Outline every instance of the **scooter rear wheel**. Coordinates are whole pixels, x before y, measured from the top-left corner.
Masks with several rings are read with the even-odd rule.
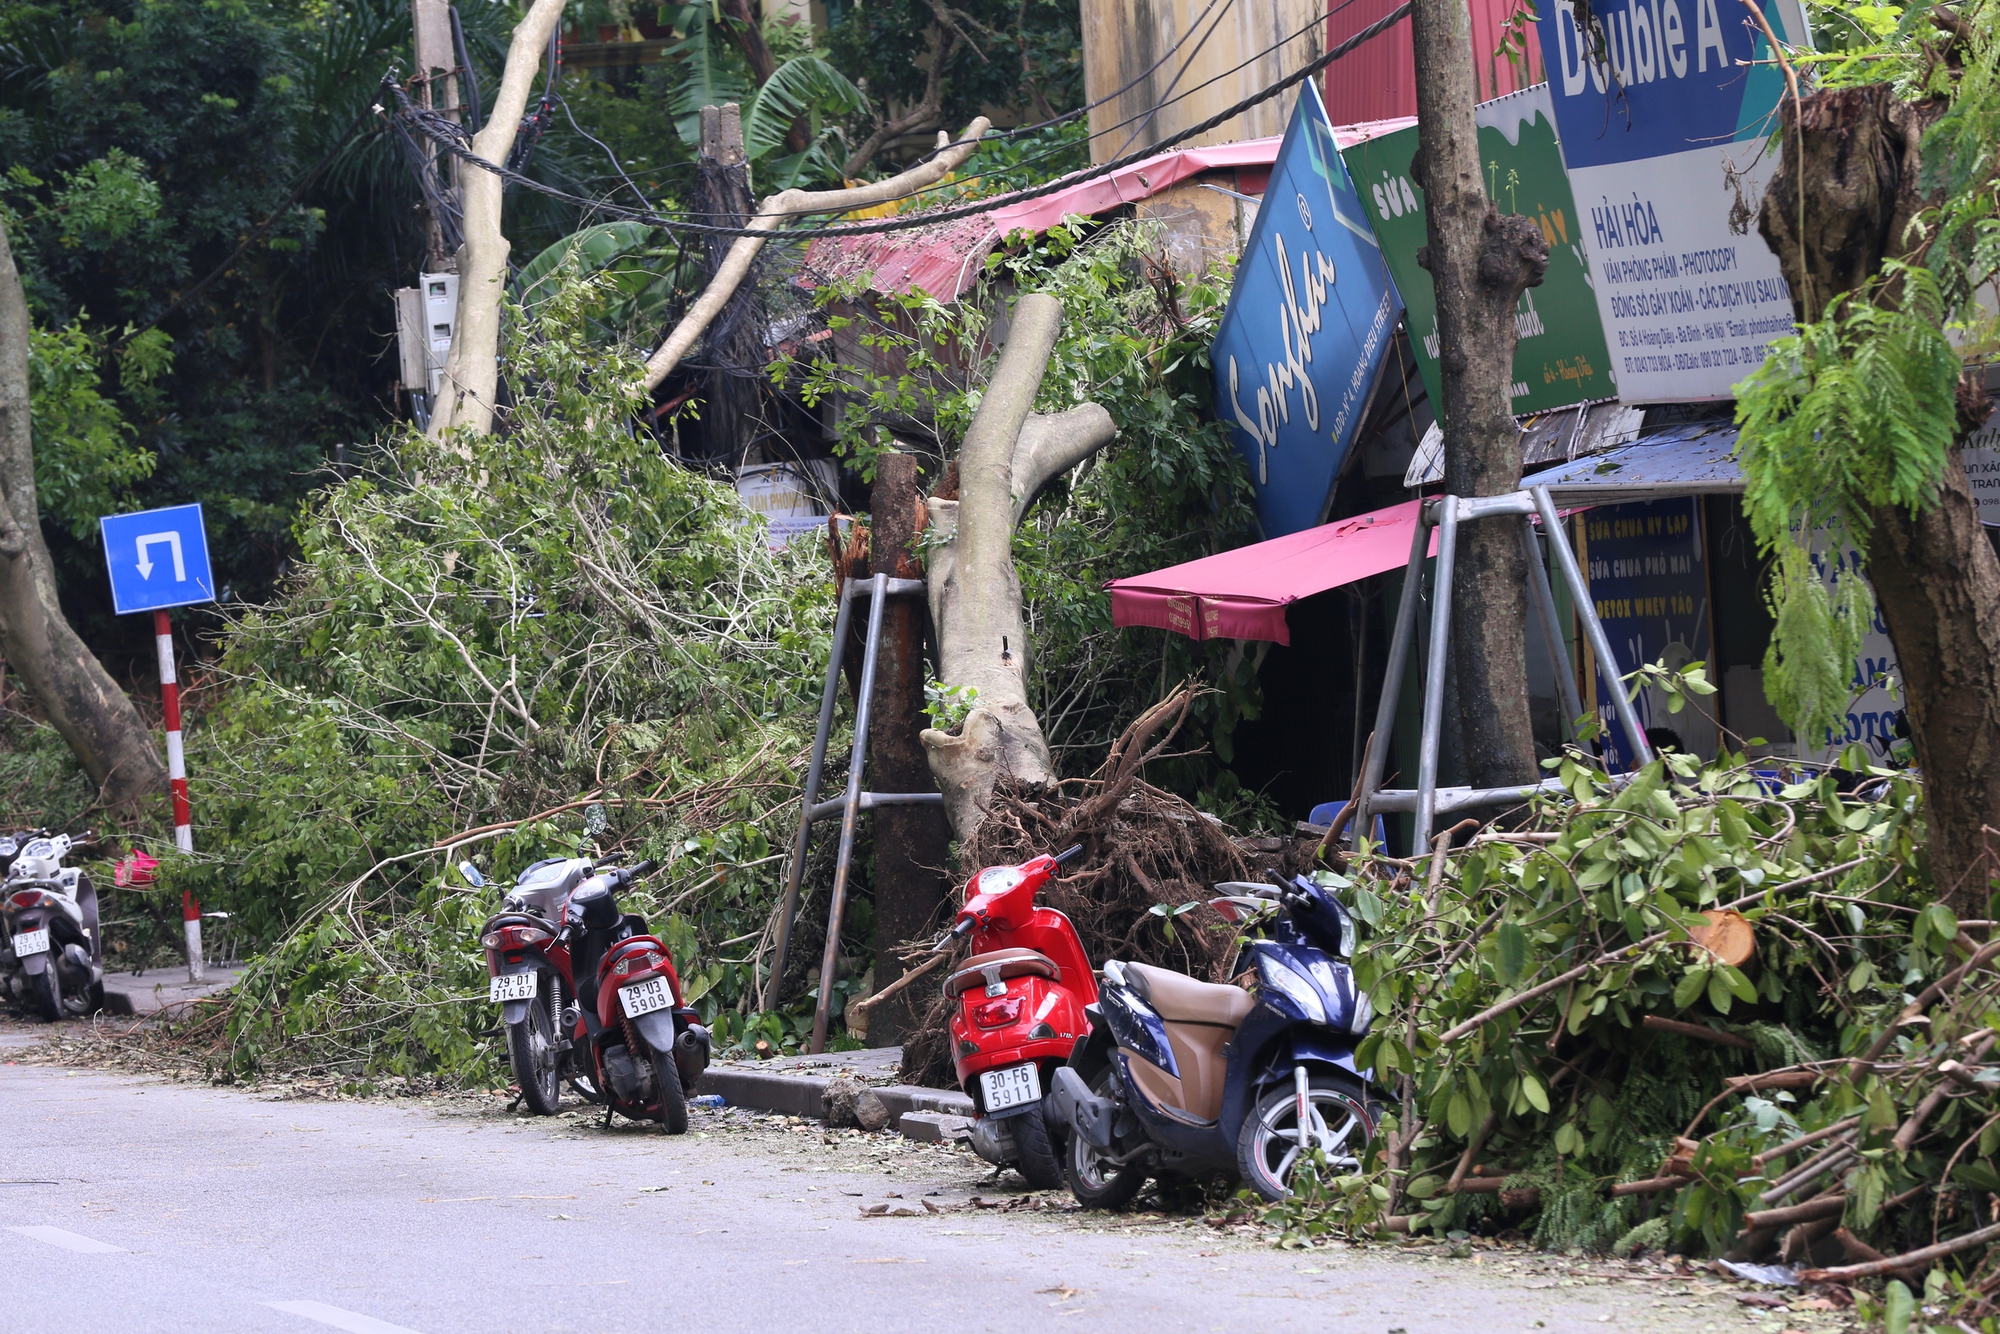
[[[30,992],[34,1007],[45,1020],[58,1021],[65,1017],[64,1003],[61,985],[54,962],[49,960],[41,973],[30,977]]]
[[[1324,1156],[1320,1170],[1330,1175],[1342,1175],[1359,1170],[1361,1157],[1380,1120],[1380,1109],[1360,1081],[1350,1076],[1322,1072],[1311,1074],[1308,1089],[1310,1121],[1307,1128],[1310,1149]],[[1301,1162],[1298,1129],[1297,1093],[1288,1080],[1262,1097],[1239,1131],[1237,1154],[1239,1170],[1245,1182],[1267,1201],[1278,1201],[1291,1195],[1291,1181]]]
[[[1062,1188],[1065,1178],[1061,1156],[1056,1146],[1058,1142],[1047,1119],[1044,1106],[1037,1105],[1014,1119],[1014,1139],[1019,1156],[1016,1167],[1034,1190],[1050,1190]]]
[[[523,1021],[507,1026],[508,1056],[525,1104],[532,1113],[545,1116],[555,1114],[559,1107],[561,1084],[558,1053],[554,1049],[554,1027],[545,993],[539,993],[529,1000],[527,1013]]]
[[[1081,1134],[1073,1133],[1068,1136],[1067,1150],[1063,1156],[1064,1173],[1073,1196],[1087,1209],[1121,1210],[1135,1198],[1147,1179],[1147,1171],[1138,1162],[1115,1166],[1106,1155],[1089,1144]],[[1090,1092],[1100,1097],[1113,1096],[1114,1072],[1107,1066],[1089,1081]]]
[[[656,1052],[652,1053],[655,1085],[659,1092],[658,1119],[670,1135],[684,1134],[689,1129],[689,1111],[676,1063],[671,1053]]]

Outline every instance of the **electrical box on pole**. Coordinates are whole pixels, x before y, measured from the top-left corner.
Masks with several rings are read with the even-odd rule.
[[[455,328],[458,302],[459,276],[452,272],[421,273],[418,287],[399,289],[395,292],[400,382],[406,391],[423,399],[419,418],[428,418],[428,405],[436,401]]]

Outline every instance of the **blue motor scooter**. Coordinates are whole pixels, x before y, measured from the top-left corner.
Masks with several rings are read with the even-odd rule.
[[[1265,1199],[1283,1199],[1302,1156],[1316,1148],[1336,1170],[1356,1170],[1381,1110],[1353,1053],[1374,1018],[1371,1002],[1356,986],[1349,964],[1357,934],[1349,914],[1328,890],[1301,876],[1274,886],[1225,882],[1210,904],[1248,935],[1231,975],[1254,974],[1255,988],[1211,984],[1150,965],[1109,961],[1103,966],[1099,1002],[1087,1009],[1093,1032],[1052,1080],[1051,1110],[1066,1132],[1065,1175],[1075,1197],[1088,1208],[1118,1208],[1130,1202],[1149,1176],[1234,1170]]]

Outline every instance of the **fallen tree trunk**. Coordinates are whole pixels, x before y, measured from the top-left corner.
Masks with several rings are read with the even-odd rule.
[[[60,607],[53,564],[42,533],[35,482],[28,361],[30,317],[4,225],[0,219],[0,657],[19,678],[45,719],[57,730],[99,791],[100,802],[113,808],[166,792],[167,774],[149,730],[132,703],[67,622]]]
[[[975,688],[977,699],[957,735],[929,728],[921,736],[958,840],[967,841],[983,818],[995,784],[1004,775],[1029,788],[1044,786],[1053,776],[1047,743],[1026,695],[1025,678],[1029,651],[1011,545],[1016,527],[1041,486],[1114,440],[1117,428],[1104,408],[1092,402],[1059,414],[1034,417],[1030,412],[1064,317],[1059,300],[1035,293],[1019,299],[1009,339],[958,456],[959,501],[932,501],[932,520],[944,539],[931,555],[928,585],[944,683]]]

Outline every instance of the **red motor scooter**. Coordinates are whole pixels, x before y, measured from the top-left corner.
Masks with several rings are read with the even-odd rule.
[[[672,1134],[683,1134],[689,1126],[687,1095],[708,1063],[712,1039],[693,1008],[685,1006],[675,967],[665,944],[650,932],[643,918],[620,911],[616,892],[657,868],[648,860],[632,868],[602,867],[568,895],[561,938],[568,945],[574,974],[585,993],[575,1042],[586,1052],[594,1084],[605,1102],[607,1125],[613,1111],[635,1119],[656,1119]],[[587,988],[581,979],[595,979]]]
[[[1084,1009],[1098,998],[1093,971],[1074,926],[1062,912],[1035,904],[1036,895],[1061,866],[1083,851],[1080,844],[1054,856],[1041,856],[1017,866],[984,868],[967,883],[965,904],[941,950],[969,934],[974,953],[945,980],[944,994],[960,1002],[950,1021],[956,1074],[977,1112],[970,1142],[976,1154],[1000,1167],[1013,1166],[1038,1190],[1062,1186],[1061,1147],[1052,1132],[1057,1120],[1044,1110],[1043,1098],[1055,1071],[1090,1030]]]
[[[594,863],[588,858],[552,858],[538,861],[522,872],[504,900],[501,911],[482,924],[480,938],[489,966],[489,1001],[501,1006],[510,1064],[528,1110],[540,1116],[557,1112],[562,1080],[567,1071],[581,1092],[587,1090],[569,1056],[579,1023],[569,949],[559,938],[564,905],[570,893],[591,875]],[[469,861],[460,864],[460,873],[472,884],[482,888],[487,881]]]

